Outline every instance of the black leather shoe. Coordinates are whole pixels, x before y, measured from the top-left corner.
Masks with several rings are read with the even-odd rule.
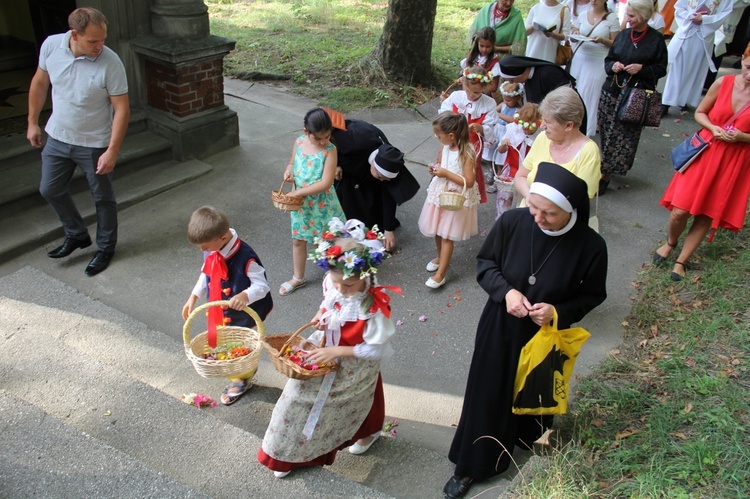
[[[447,499],[455,499],[460,498],[466,495],[474,481],[474,479],[470,477],[461,477],[454,475],[446,484],[443,490]]]
[[[75,239],[71,237],[66,237],[62,245],[47,253],[49,258],[62,258],[68,256],[75,250],[81,248],[85,248],[91,245],[92,241],[88,235],[85,239]]]
[[[114,252],[107,252],[99,250],[92,259],[89,263],[85,270],[85,274],[89,276],[93,276],[105,270],[109,265],[114,255]]]

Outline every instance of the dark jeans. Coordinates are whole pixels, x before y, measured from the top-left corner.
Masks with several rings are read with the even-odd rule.
[[[49,137],[42,153],[42,175],[40,185],[40,193],[49,203],[62,223],[66,236],[81,240],[88,236],[88,230],[74,202],[70,192],[70,184],[76,166],[82,170],[88,182],[96,208],[97,222],[96,244],[101,251],[114,251],[117,241],[117,205],[112,184],[113,174],[96,175],[97,161],[106,148],[92,148],[70,145]]]

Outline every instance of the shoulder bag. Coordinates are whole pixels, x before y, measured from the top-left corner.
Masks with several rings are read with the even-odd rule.
[[[704,140],[698,131],[681,143],[671,151],[671,158],[674,169],[681,174],[697,159],[701,152],[708,147],[712,139]],[[742,113],[750,107],[750,101],[748,101],[722,126],[725,127],[736,120]]]
[[[632,75],[621,85],[618,79],[619,74],[615,73],[613,81],[621,90],[618,100],[618,104],[616,118],[620,122],[645,126],[658,127],[661,120],[661,93],[655,90],[648,90],[638,87],[638,81],[632,86],[628,85],[632,77]]]
[[[589,38],[598,25],[608,18],[610,13],[608,12],[604,17],[593,26],[587,35],[583,35],[587,38]],[[585,41],[582,41],[578,43],[576,47],[573,51],[570,58],[569,63],[572,62],[572,59],[577,51]]]
[[[573,52],[571,47],[566,39],[564,39],[558,43],[556,50],[555,64],[562,66],[565,66],[569,64],[572,58]],[[564,13],[566,8],[564,5],[560,12],[560,24],[558,33],[562,33],[563,27],[564,17]]]

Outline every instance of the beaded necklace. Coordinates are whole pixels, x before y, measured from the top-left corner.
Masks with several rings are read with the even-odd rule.
[[[639,48],[638,47],[638,42],[640,42],[645,36],[648,30],[648,25],[646,25],[645,29],[642,31],[640,35],[636,36],[634,35],[635,31],[634,29],[631,29],[630,36],[631,41],[633,44],[635,49]]]

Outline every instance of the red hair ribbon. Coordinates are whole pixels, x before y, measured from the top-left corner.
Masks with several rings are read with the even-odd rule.
[[[202,272],[210,277],[208,298],[209,302],[222,300],[222,280],[228,279],[228,270],[225,258],[217,250],[207,255]],[[224,314],[220,307],[211,307],[208,311],[208,343],[211,348],[216,348],[217,344],[217,334],[216,329],[217,325],[223,325]]]
[[[373,313],[380,310],[386,318],[390,318],[391,314],[391,310],[389,304],[390,300],[390,296],[385,293],[384,290],[388,290],[403,296],[401,288],[394,286],[376,286],[370,288],[369,292],[373,297],[374,300],[369,312]]]

